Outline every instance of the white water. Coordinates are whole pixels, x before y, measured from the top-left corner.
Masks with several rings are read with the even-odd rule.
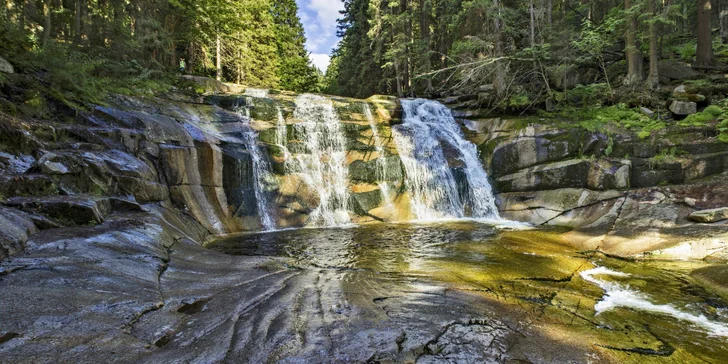
[[[682,311],[671,305],[660,305],[650,302],[648,297],[639,292],[633,290],[618,283],[597,279],[595,276],[629,277],[629,274],[608,269],[604,267],[598,267],[580,273],[581,277],[585,280],[596,285],[606,292],[603,297],[595,306],[596,314],[611,310],[619,307],[655,313],[664,315],[671,316],[677,319],[689,322],[707,331],[710,335],[715,336],[728,337],[728,325],[710,320],[703,315],[697,315]]]
[[[479,159],[476,146],[465,139],[460,127],[453,117],[449,109],[435,101],[418,99],[414,100],[401,100],[404,111],[404,124],[393,127],[393,135],[403,163],[405,167],[407,177],[405,183],[411,195],[412,211],[418,220],[433,220],[472,217],[478,219],[500,220],[491,187],[486,173]],[[465,188],[467,192],[461,197],[456,180],[444,152],[445,148],[454,151],[465,175]]]
[[[296,155],[291,159],[296,163],[295,170],[300,172],[304,177],[304,181],[319,193],[319,206],[310,214],[309,225],[320,227],[328,227],[345,225],[350,223],[348,208],[348,168],[346,164],[346,143],[339,118],[333,106],[332,101],[322,96],[306,94],[297,97],[294,118],[303,121],[294,126],[301,137],[306,153]]]
[[[251,128],[248,123],[248,130],[242,132],[242,141],[251,156],[254,182],[254,192],[256,203],[261,225],[264,231],[271,231],[276,229],[276,222],[269,201],[270,192],[275,188],[275,178],[272,173],[270,165],[268,161],[263,155],[258,142],[258,133]],[[250,114],[249,104],[246,101],[246,107],[242,108],[237,108],[237,113],[241,116]],[[244,120],[249,123],[249,116],[246,116]]]
[[[290,156],[290,153],[287,147],[287,127],[285,119],[282,111],[280,107],[277,107],[277,114],[276,137],[276,143],[281,149],[283,153],[284,157],[284,163],[286,163]]]
[[[370,128],[372,132],[374,145],[375,149],[379,155],[376,160],[377,166],[377,180],[379,181],[378,186],[384,203],[384,207],[389,209],[393,208],[393,203],[388,183],[387,167],[386,163],[384,146],[385,145],[379,133],[377,122],[372,113],[370,106],[365,103],[364,106],[364,113],[368,120]]]

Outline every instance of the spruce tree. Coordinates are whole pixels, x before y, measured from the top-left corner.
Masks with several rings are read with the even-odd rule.
[[[280,63],[277,73],[282,89],[300,92],[313,92],[319,89],[319,78],[314,67],[311,63],[305,48],[306,39],[304,34],[304,30],[298,15],[298,7],[295,0],[272,0],[272,11],[274,21],[277,52]]]

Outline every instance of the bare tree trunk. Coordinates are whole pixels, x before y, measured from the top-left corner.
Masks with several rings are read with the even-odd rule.
[[[659,88],[658,55],[658,48],[657,25],[654,21],[657,16],[656,3],[657,0],[648,0],[649,9],[648,10],[653,21],[650,22],[649,27],[650,56],[649,61],[649,73],[647,83],[648,89],[655,90]]]
[[[697,0],[698,10],[698,19],[697,23],[698,31],[697,49],[695,66],[711,66],[715,64],[712,46],[711,21],[711,0]]]
[[[720,31],[721,39],[724,44],[728,42],[728,10],[722,10],[720,13]]]
[[[549,26],[553,25],[552,24],[552,17],[553,5],[552,0],[548,0],[547,7],[547,17]]]
[[[74,34],[74,41],[77,45],[81,43],[81,0],[75,0],[74,9],[74,26],[73,30]]]
[[[494,9],[497,9],[494,19],[494,35],[496,39],[495,42],[495,57],[501,57],[503,54],[503,43],[501,33],[501,23],[500,0],[493,0]],[[497,60],[495,63],[495,72],[493,80],[493,85],[498,96],[504,96],[506,91],[505,72],[505,68],[502,60]]]
[[[643,80],[643,60],[639,50],[639,44],[636,36],[637,28],[637,18],[631,15],[628,20],[628,26],[625,34],[626,46],[626,56],[628,67],[628,73],[625,79],[624,84],[628,86],[635,85]],[[629,10],[631,7],[631,0],[624,0],[624,4],[625,10]]]
[[[399,98],[403,97],[403,93],[401,81],[401,76],[399,66],[399,64],[395,56],[394,64],[395,70],[396,82],[397,94]]]
[[[222,52],[221,39],[219,35],[216,38],[216,79],[219,81],[223,80],[222,79]]]
[[[420,0],[419,5],[420,3],[419,11],[420,9],[420,28],[425,46],[424,64],[425,68],[424,72],[429,72],[432,70],[431,57],[431,45],[430,22],[428,12],[428,8],[425,7],[425,0]],[[428,76],[426,79],[426,92],[429,96],[433,90],[432,78]]]
[[[41,43],[44,48],[46,47],[50,37],[52,24],[50,5],[51,7],[50,0],[45,0],[43,3],[44,28],[42,34]]]
[[[535,46],[536,41],[535,36],[535,12],[533,0],[530,0],[530,9],[529,7],[530,15],[530,44],[531,48],[534,48]]]

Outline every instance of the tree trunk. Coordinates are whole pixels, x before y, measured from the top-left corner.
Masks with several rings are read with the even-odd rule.
[[[420,30],[422,34],[426,54],[424,56],[424,62],[425,72],[429,72],[432,70],[431,57],[431,43],[430,24],[428,10],[425,5],[425,0],[420,0],[419,5],[420,3],[419,11],[420,9]],[[433,92],[432,78],[429,75],[426,79],[426,94],[429,95]]]
[[[44,28],[42,34],[41,43],[44,48],[46,47],[50,37],[52,24],[51,13],[50,7],[51,7],[50,0],[45,0],[43,3]]]
[[[728,10],[722,10],[720,13],[720,31],[721,39],[724,44],[728,42]]]
[[[530,15],[530,43],[531,49],[535,47],[536,40],[535,35],[535,12],[533,0],[530,0],[530,9],[529,7]]]
[[[649,12],[652,21],[650,22],[649,27],[650,59],[649,57],[649,73],[647,83],[648,88],[652,90],[656,90],[659,88],[658,57],[658,48],[657,25],[654,21],[657,16],[656,3],[657,0],[648,0]]]
[[[503,54],[503,43],[501,33],[500,4],[499,0],[493,0],[494,7],[497,11],[494,17],[494,35],[496,39],[495,42],[495,57],[501,57]],[[498,96],[504,96],[506,91],[505,72],[505,67],[502,60],[497,60],[495,63],[495,72],[493,80],[493,85]]]
[[[711,66],[715,64],[712,46],[711,21],[711,0],[697,0],[698,8],[698,17],[697,26],[698,34],[696,58],[695,66]]]
[[[550,27],[552,24],[552,17],[553,5],[552,0],[548,0],[547,7],[547,20]]]
[[[397,94],[399,98],[403,97],[403,92],[402,88],[400,71],[398,62],[395,56],[394,64],[395,70],[396,82]]]
[[[223,80],[222,79],[222,60],[221,39],[219,35],[216,38],[216,79],[219,81]]]
[[[639,44],[636,36],[637,30],[637,21],[636,17],[630,15],[628,21],[627,28],[625,33],[626,49],[626,58],[628,66],[628,74],[623,83],[628,86],[635,85],[643,80],[643,60],[639,50]],[[625,11],[631,9],[631,0],[624,0]]]

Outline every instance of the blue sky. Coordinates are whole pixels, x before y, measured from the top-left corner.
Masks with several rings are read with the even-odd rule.
[[[295,0],[299,7],[299,15],[303,24],[306,34],[307,41],[306,46],[312,60],[313,64],[323,71],[329,66],[331,50],[335,47],[339,40],[336,34],[336,21],[340,16],[339,10],[343,10],[343,2],[340,0]]]

